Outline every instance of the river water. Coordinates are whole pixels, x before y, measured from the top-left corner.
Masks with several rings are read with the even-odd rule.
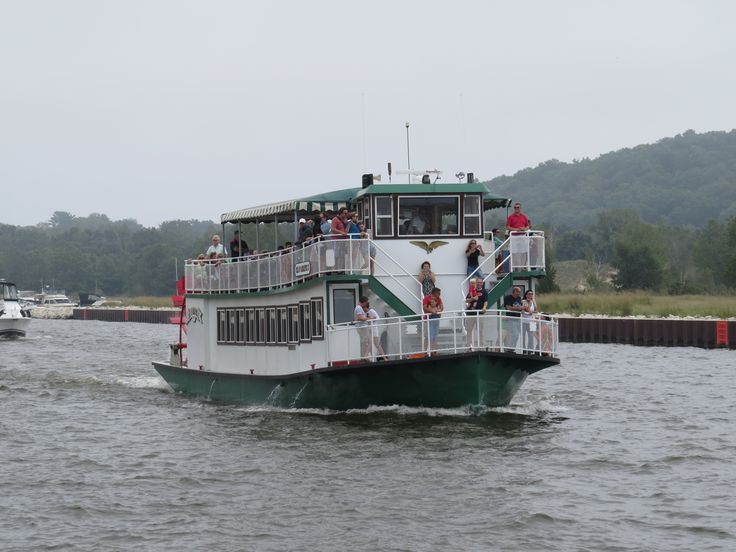
[[[388,408],[344,413],[278,410],[215,404],[172,394],[150,365],[150,360],[165,358],[177,329],[160,325],[34,319],[27,339],[0,342],[0,550],[209,550],[335,550],[522,550],[736,550],[736,393],[734,351],[574,344],[562,345],[563,365],[530,376],[510,407],[483,411]]]

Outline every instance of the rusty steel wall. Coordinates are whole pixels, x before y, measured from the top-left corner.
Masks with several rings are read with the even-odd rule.
[[[179,310],[172,310],[124,309],[112,309],[96,308],[92,309],[82,308],[75,308],[73,311],[73,319],[82,320],[92,320],[118,322],[131,322],[150,323],[167,324],[171,323],[171,318],[179,316]]]
[[[718,345],[716,338],[717,320],[609,318],[578,318],[560,317],[559,322],[559,337],[561,342],[588,343],[614,343],[644,346],[691,346],[704,348],[727,347],[732,349],[736,348],[736,321],[728,320],[728,338],[726,344]]]

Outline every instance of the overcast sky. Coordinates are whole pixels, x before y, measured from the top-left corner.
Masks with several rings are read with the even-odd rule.
[[[386,173],[386,161],[406,169],[406,121],[410,122],[411,161],[414,168],[441,168],[448,183],[460,169],[487,180],[549,159],[572,160],[677,134],[685,130],[730,130],[736,126],[736,2],[692,1],[463,2],[459,1],[284,2],[210,1],[66,1],[0,0],[0,223],[28,225],[47,220],[56,209],[82,216],[95,212],[152,226],[169,219],[218,219],[221,212],[357,185],[363,172]]]

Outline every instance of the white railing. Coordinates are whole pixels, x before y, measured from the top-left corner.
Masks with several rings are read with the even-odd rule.
[[[288,286],[312,277],[335,272],[350,274],[370,275],[370,239],[329,239],[313,242],[307,246],[243,257],[206,260],[187,260],[185,264],[185,288],[187,293],[250,292]]]
[[[477,350],[505,352],[514,352],[519,354],[557,356],[558,326],[556,319],[541,315],[522,317],[497,310],[474,314],[470,311],[458,311],[444,312],[439,319],[428,319],[426,315],[417,315],[387,318],[365,323],[347,323],[328,326],[326,332],[328,361],[333,365],[375,360],[417,358],[432,354],[453,354]]]
[[[479,264],[478,268],[483,277],[484,285],[492,276],[512,272],[538,270],[545,270],[545,256],[544,231],[525,231],[523,232],[513,232],[510,236]],[[465,278],[460,284],[460,292],[464,300],[469,286],[469,280],[478,276],[474,274]]]

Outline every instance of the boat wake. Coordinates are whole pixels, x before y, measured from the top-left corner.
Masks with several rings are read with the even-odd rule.
[[[536,418],[563,417],[568,408],[556,403],[551,399],[543,399],[527,403],[516,403],[503,407],[492,407],[473,405],[455,408],[444,408],[412,407],[400,405],[378,406],[370,406],[364,409],[352,409],[345,411],[340,411],[325,409],[303,408],[290,408],[265,405],[257,405],[236,407],[238,411],[252,414],[271,412],[290,414],[296,414],[330,416],[371,416],[387,414],[409,417],[417,416],[436,417],[456,417],[460,418],[501,415],[513,415]]]

